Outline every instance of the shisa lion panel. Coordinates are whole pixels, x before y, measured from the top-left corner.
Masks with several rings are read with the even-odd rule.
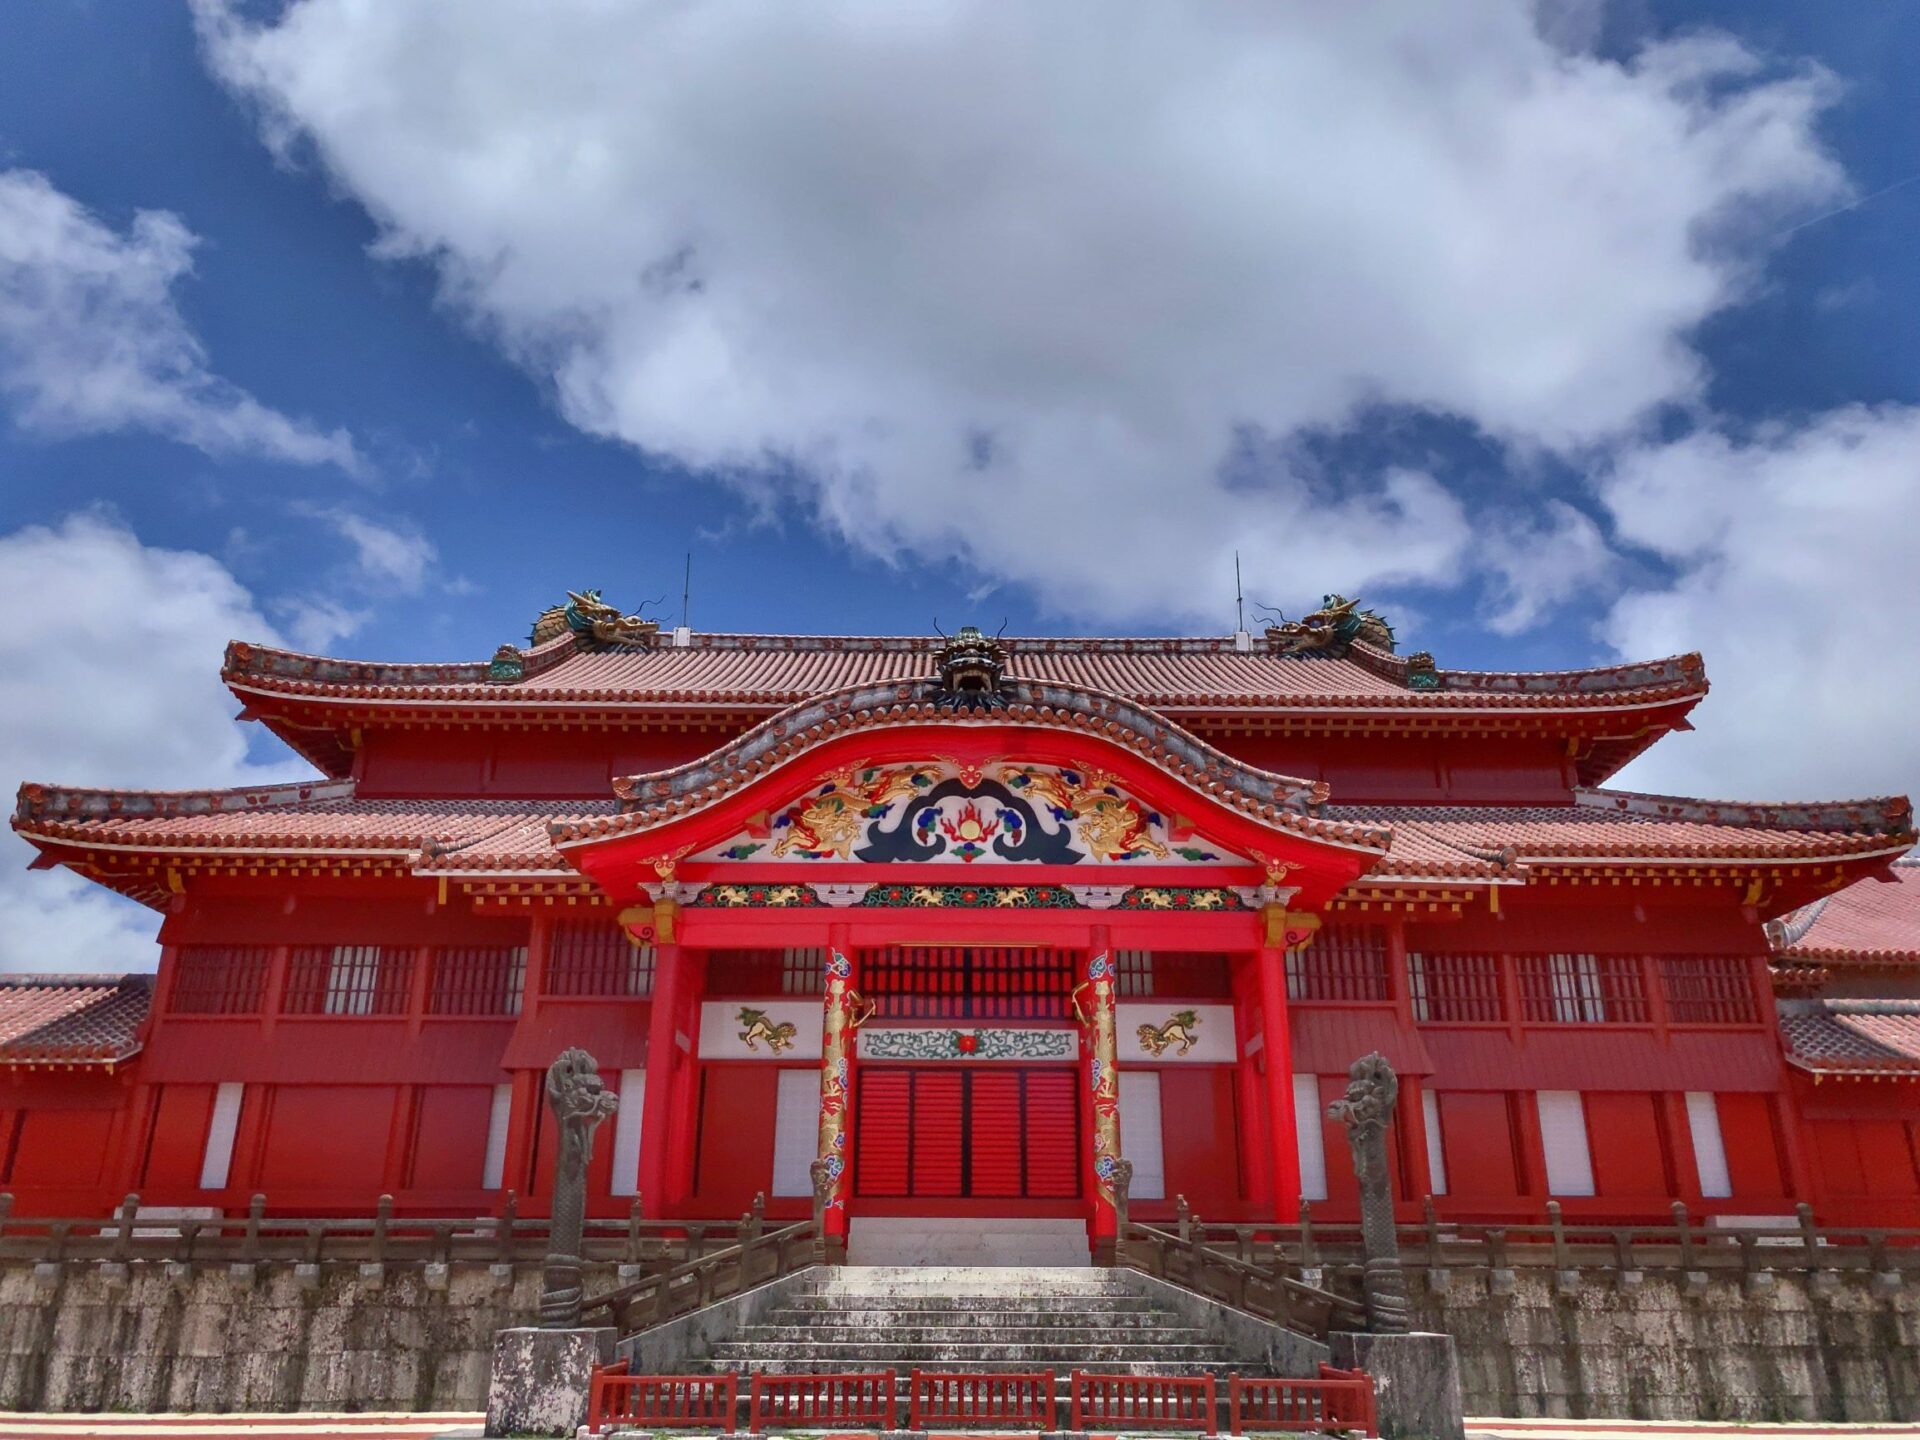
[[[1066,865],[1247,865],[1251,862],[1204,840],[1177,816],[1164,814],[1123,790],[1112,776],[1096,770],[1032,764],[997,763],[978,767],[938,760],[922,764],[850,767],[831,774],[818,787],[737,836],[688,858],[696,862],[935,862],[989,865],[1031,863]]]

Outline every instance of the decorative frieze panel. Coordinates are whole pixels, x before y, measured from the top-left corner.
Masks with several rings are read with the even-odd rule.
[[[703,1059],[750,1059],[783,1061],[816,1060],[822,1056],[822,1008],[819,1000],[767,999],[702,1002],[698,1055]]]
[[[759,818],[741,833],[690,858],[696,862],[804,862],[1106,865],[1145,864],[1178,866],[1252,863],[1203,839],[1182,816],[1161,813],[1123,790],[1112,776],[1099,771],[1007,763],[971,766],[948,760],[920,764],[854,767],[837,772],[801,799]]]
[[[1228,1004],[1198,1004],[1178,1002],[1123,1002],[1118,1005],[1119,1064],[1231,1063],[1236,1059],[1233,1008]]]
[[[961,1029],[871,1026],[860,1030],[859,1057],[867,1061],[1073,1061],[1077,1056],[1077,1033],[1070,1029],[988,1027]]]

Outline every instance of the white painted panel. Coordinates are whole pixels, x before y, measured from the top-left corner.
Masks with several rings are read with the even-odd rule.
[[[771,1195],[778,1197],[812,1196],[811,1163],[817,1158],[820,1109],[820,1072],[815,1069],[783,1069],[779,1074],[776,1111]]]
[[[203,1157],[203,1165],[199,1183],[201,1189],[223,1189],[227,1186],[237,1126],[245,1086],[238,1082],[227,1082],[218,1085]]]
[[[1591,1196],[1596,1193],[1582,1097],[1578,1091],[1540,1091],[1536,1093],[1549,1191],[1552,1196]]]
[[[612,1152],[612,1173],[610,1193],[617,1196],[631,1196],[638,1193],[638,1164],[640,1152],[646,1073],[644,1069],[630,1069],[621,1071]]]
[[[503,1187],[507,1137],[512,1105],[512,1086],[508,1084],[497,1084],[493,1091],[483,1163],[482,1188],[496,1190]]]
[[[1117,1039],[1122,1062],[1137,1064],[1204,1063],[1232,1063],[1235,1057],[1234,1013],[1231,1004],[1186,1004],[1123,1002],[1116,1006]]]
[[[1423,1089],[1421,1094],[1426,1146],[1429,1168],[1429,1184],[1432,1195],[1444,1195],[1448,1193],[1448,1180],[1440,1124],[1436,1092],[1430,1089]]]
[[[1302,1199],[1323,1200],[1328,1196],[1323,1133],[1323,1118],[1318,1077],[1310,1074],[1294,1074],[1293,1079],[1294,1103]]]
[[[1161,1199],[1165,1197],[1165,1187],[1160,1076],[1153,1070],[1122,1070],[1119,1075],[1119,1105],[1122,1152],[1135,1166],[1129,1196],[1140,1199]]]
[[[1692,1145],[1703,1196],[1709,1198],[1726,1198],[1732,1195],[1731,1180],[1718,1116],[1716,1098],[1712,1092],[1687,1092],[1685,1098]]]
[[[819,999],[798,1000],[770,998],[726,1001],[710,1001],[702,1003],[698,1047],[699,1058],[791,1061],[821,1058],[822,1050],[823,1005]]]

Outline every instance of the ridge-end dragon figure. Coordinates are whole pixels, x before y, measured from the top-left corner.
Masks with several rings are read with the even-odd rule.
[[[1396,640],[1392,626],[1378,613],[1370,609],[1359,609],[1359,600],[1332,593],[1323,597],[1322,607],[1298,621],[1285,621],[1269,627],[1266,633],[1277,654],[1285,656],[1323,656],[1329,658],[1343,658],[1356,640],[1390,653],[1394,651]]]
[[[600,590],[590,589],[583,592],[568,592],[567,603],[547,608],[536,618],[529,644],[536,647],[569,631],[583,639],[605,644],[637,645],[649,642],[659,632],[659,623],[636,615],[622,615],[616,607],[602,602]]]

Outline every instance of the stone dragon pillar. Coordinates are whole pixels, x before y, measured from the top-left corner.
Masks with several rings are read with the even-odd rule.
[[[586,1175],[596,1129],[617,1108],[617,1097],[604,1088],[594,1059],[582,1049],[570,1048],[557,1057],[547,1071],[546,1094],[558,1127],[548,1247],[540,1303],[540,1322],[546,1329],[574,1329],[581,1325],[583,1296],[581,1251],[586,1192]]]
[[[1364,1266],[1363,1278],[1368,1330],[1373,1334],[1402,1335],[1409,1331],[1410,1311],[1396,1230],[1385,1134],[1394,1114],[1399,1082],[1388,1061],[1376,1051],[1353,1063],[1345,1096],[1328,1107],[1328,1117],[1345,1125],[1360,1193]]]

